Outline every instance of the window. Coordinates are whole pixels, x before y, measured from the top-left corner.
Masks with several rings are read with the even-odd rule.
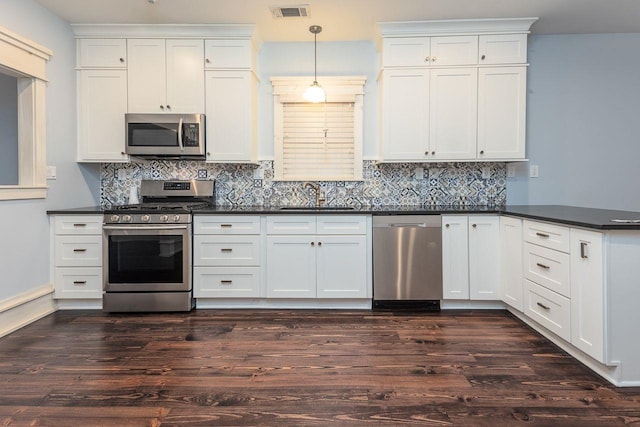
[[[16,163],[11,178],[3,178],[0,182],[0,200],[40,198],[46,197],[46,185],[45,92],[46,81],[45,66],[52,54],[49,50],[0,27],[0,71],[4,81],[14,83],[16,97],[0,97],[1,109],[17,108],[17,142],[12,142],[10,137],[0,142],[1,146],[17,144],[17,155],[12,157]]]
[[[324,77],[321,83],[327,93],[327,103],[310,103],[303,100],[302,95],[310,80],[306,78],[271,78],[274,89],[274,131],[275,135],[274,156],[275,179],[289,181],[321,180],[328,181],[362,180],[362,150],[363,90],[365,79],[361,77]]]

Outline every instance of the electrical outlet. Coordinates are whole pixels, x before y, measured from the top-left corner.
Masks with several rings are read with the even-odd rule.
[[[414,171],[414,176],[416,180],[420,180],[424,179],[424,168],[420,167],[416,167]]]
[[[124,169],[118,169],[117,172],[117,178],[119,181],[123,181],[126,180],[126,170]]]
[[[55,180],[57,177],[57,171],[56,166],[46,166],[46,179]]]
[[[532,178],[538,178],[539,176],[539,166],[537,165],[531,165],[530,168],[529,172],[529,176]]]
[[[486,179],[490,178],[491,174],[491,172],[490,167],[482,167],[481,169],[482,175],[482,179]]]
[[[265,179],[264,178],[264,170],[261,168],[259,167],[255,169],[253,173],[253,178],[257,180]]]
[[[508,166],[507,167],[507,177],[510,178],[514,178],[516,174],[516,170],[515,166],[511,165],[510,165]]]

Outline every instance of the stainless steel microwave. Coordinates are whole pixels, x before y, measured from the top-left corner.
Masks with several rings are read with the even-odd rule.
[[[126,153],[132,156],[149,157],[172,157],[205,158],[205,114],[138,114],[130,113],[125,115],[126,131]]]

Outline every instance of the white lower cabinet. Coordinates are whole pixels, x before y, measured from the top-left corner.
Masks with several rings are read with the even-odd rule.
[[[261,221],[259,216],[194,216],[194,257],[193,280],[194,298],[253,298],[261,296],[262,282],[262,254]]]
[[[499,217],[494,215],[472,215],[468,216],[450,215],[443,215],[442,220],[443,277],[443,299],[500,300],[500,258]]]
[[[501,262],[501,300],[522,313],[524,307],[523,302],[524,295],[523,286],[523,227],[521,219],[517,218],[502,216],[500,220]]]
[[[271,298],[321,298],[325,299],[356,298],[367,298],[370,285],[369,261],[367,216],[326,215],[322,216],[267,216],[266,271],[266,297]]]
[[[51,274],[55,290],[54,295],[56,299],[98,299],[102,297],[102,215],[56,215],[51,217],[52,265],[52,270]]]
[[[525,300],[524,313],[531,318],[560,337],[568,341],[570,340],[571,333],[570,328],[571,317],[570,310],[570,301],[569,299],[531,281],[525,279]]]

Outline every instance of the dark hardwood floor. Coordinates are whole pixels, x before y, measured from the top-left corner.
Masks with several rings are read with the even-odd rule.
[[[42,426],[236,426],[241,425],[284,426],[592,426],[640,425],[640,389],[616,389],[505,311],[444,311],[438,314],[407,314],[360,311],[238,311],[201,310],[186,314],[135,314],[107,315],[94,311],[61,311],[0,339],[0,426]]]

